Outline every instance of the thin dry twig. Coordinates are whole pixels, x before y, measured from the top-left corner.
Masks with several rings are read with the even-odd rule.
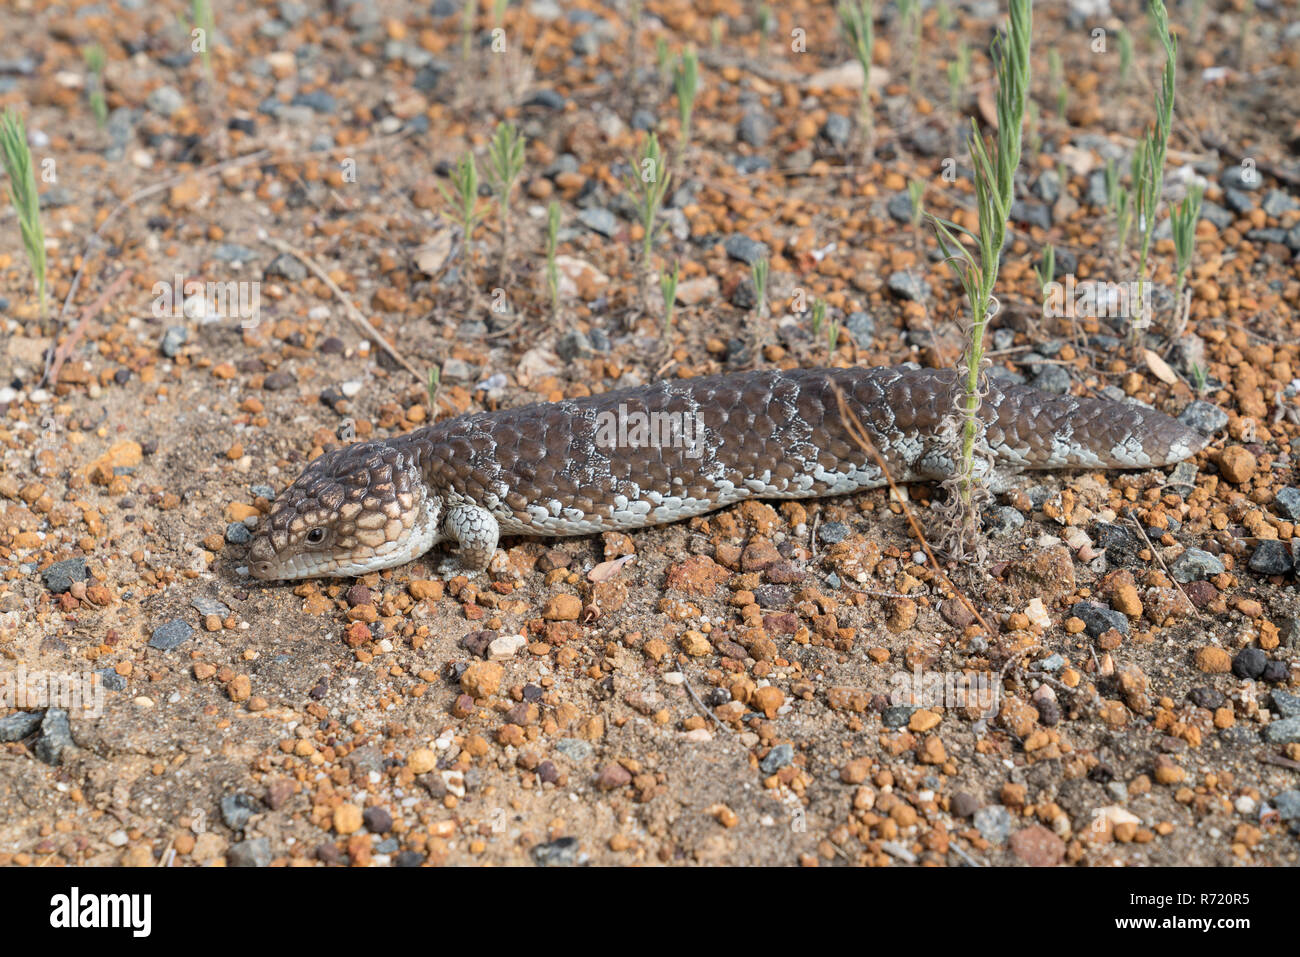
[[[42,381],[48,380],[51,384],[57,383],[59,373],[83,334],[87,325],[103,308],[107,302],[131,276],[130,270],[124,270],[116,278],[100,295],[95,301],[83,309],[81,316],[71,335],[55,348],[51,350],[51,354],[46,375]]]
[[[1300,771],[1300,762],[1295,761],[1275,754],[1265,752],[1256,754],[1256,758],[1258,762],[1286,768],[1293,771]]]
[[[1175,584],[1194,610],[1198,619],[1205,620],[1205,616],[1191,600],[1183,587],[1172,574],[1162,557],[1152,543],[1138,520],[1130,516],[1130,520],[1139,533],[1151,552],[1167,575]]]
[[[842,390],[832,381],[831,388],[836,397],[842,419],[846,423],[851,438],[874,459],[899,503],[915,537],[919,542],[931,565],[942,578],[949,590],[960,600],[976,619],[991,640],[995,633],[972,602],[953,583],[936,558],[918,523],[894,480],[886,462],[880,454],[857,416],[849,407]]]
[[[423,383],[425,379],[424,375],[402,355],[389,345],[379,332],[362,314],[317,261],[308,254],[275,237],[266,237],[263,242],[282,252],[298,259],[333,293],[343,306],[350,320],[385,351],[390,357],[414,376],[419,381]]]
[[[712,719],[717,726],[730,734],[736,733],[723,722],[711,710],[706,707],[696,694],[690,683],[689,678],[684,667],[680,669],[683,680],[683,685],[687,691],[690,698],[700,712]]]

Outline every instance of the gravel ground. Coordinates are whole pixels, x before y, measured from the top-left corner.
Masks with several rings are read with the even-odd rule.
[[[867,158],[855,123],[861,80],[824,4],[780,3],[765,39],[748,4],[651,2],[635,31],[620,7],[528,0],[505,11],[505,51],[492,52],[493,13],[481,10],[464,59],[458,3],[223,3],[208,63],[191,52],[185,3],[36,1],[0,11],[0,29],[23,40],[0,55],[0,101],[24,113],[41,182],[54,322],[42,320],[12,211],[0,222],[0,559],[0,675],[98,677],[100,714],[0,699],[0,864],[265,865],[345,864],[1280,865],[1300,857],[1300,614],[1293,543],[1300,516],[1300,273],[1300,43],[1294,7],[1258,3],[1244,33],[1236,4],[1207,2],[1201,24],[1174,23],[1184,41],[1168,196],[1196,176],[1207,180],[1185,329],[1171,329],[1173,244],[1158,226],[1152,257],[1158,318],[1137,361],[1109,319],[1042,316],[1035,268],[1050,241],[1061,278],[1127,279],[1099,178],[1149,122],[1156,64],[1135,4],[1040,4],[1035,16],[1036,101],[992,334],[995,372],[1049,389],[1130,398],[1178,415],[1215,438],[1191,463],[1162,473],[1034,475],[990,506],[986,561],[941,571],[922,553],[898,499],[883,491],[806,504],[748,504],[670,527],[565,541],[505,540],[506,568],[490,577],[441,576],[441,555],[357,580],[258,584],[241,573],[250,528],[309,460],[342,439],[390,436],[463,411],[580,396],[625,385],[746,368],[954,361],[962,297],[931,236],[910,226],[909,180],[924,182],[927,209],[976,227],[961,129],[992,112],[987,45],[999,5],[979,2],[927,7],[916,87],[893,7],[881,12],[871,84],[876,136]],[[438,187],[467,146],[481,159],[497,118],[515,120],[529,141],[506,249],[493,203],[466,244]],[[654,262],[682,264],[676,318],[667,338],[624,179],[645,129],[658,131],[674,171]],[[688,147],[655,50],[700,49],[700,92]],[[561,304],[553,314],[545,282],[545,204],[560,201]],[[95,123],[82,51],[104,47],[107,123]],[[413,370],[441,369],[438,397],[348,317],[346,298]],[[950,104],[944,70],[959,41],[974,50],[971,78]],[[768,256],[770,315],[759,315],[748,263]],[[1121,77],[1115,36],[1126,17],[1136,42],[1133,69]],[[911,486],[906,504],[932,533],[931,488]],[[817,296],[841,331],[833,340],[800,309]],[[1110,53],[1090,49],[1092,28],[1109,30]],[[1047,49],[1060,51],[1062,80],[1049,75]],[[57,344],[54,381],[39,382]]]

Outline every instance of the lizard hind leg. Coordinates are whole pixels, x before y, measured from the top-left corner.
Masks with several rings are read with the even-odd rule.
[[[459,505],[449,509],[442,525],[446,534],[458,543],[458,554],[462,565],[466,570],[481,571],[486,569],[495,553],[499,536],[499,526],[494,516],[488,510],[472,505]]]

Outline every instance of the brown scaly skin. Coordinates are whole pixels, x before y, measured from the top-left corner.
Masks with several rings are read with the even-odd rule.
[[[883,486],[887,482],[872,458],[855,443],[841,418],[833,387],[839,387],[899,482],[943,480],[954,470],[941,419],[955,405],[953,372],[892,367],[767,371],[670,381],[577,400],[460,416],[392,439],[357,444],[321,455],[277,498],[270,516],[250,547],[249,572],[261,579],[356,575],[410,561],[441,540],[456,540],[462,565],[474,570],[488,566],[500,534],[575,535],[660,524],[711,511],[746,498],[801,498],[834,495]],[[1205,446],[1208,439],[1159,412],[1131,404],[1042,393],[1026,386],[993,386],[981,410],[997,480],[1027,469],[1153,468],[1183,460]],[[653,430],[638,433],[642,413]]]

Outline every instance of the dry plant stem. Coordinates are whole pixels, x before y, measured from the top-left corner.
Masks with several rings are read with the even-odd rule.
[[[689,696],[701,714],[705,715],[712,719],[717,726],[730,734],[736,733],[723,722],[711,710],[706,707],[696,694],[689,680],[689,678],[684,667],[679,671],[682,675],[683,685],[687,691]]]
[[[402,355],[390,346],[374,326],[367,320],[317,261],[304,252],[275,237],[268,237],[262,242],[282,252],[293,256],[303,263],[335,296],[342,304],[351,321],[364,332],[391,357],[423,384],[426,377]]]
[[[1042,645],[1035,645],[1028,648],[1013,652],[1003,665],[999,674],[998,689],[999,699],[1001,694],[1001,686],[1005,681],[1007,675],[1019,662],[1026,655],[1042,650]],[[981,715],[981,720],[987,723],[995,717],[1000,709],[999,701],[995,701],[993,705]]]
[[[892,493],[899,502],[911,529],[931,564],[942,578],[945,585],[962,603],[978,622],[990,640],[996,634],[970,600],[956,587],[935,557],[905,498],[893,478],[887,464],[874,445],[858,417],[848,406],[841,390],[832,384],[841,416],[847,424],[850,436],[856,444],[870,455],[882,472]]]
[[[1205,620],[1205,616],[1190,599],[1181,583],[1173,576],[1165,562],[1153,545],[1144,529],[1136,518],[1130,519],[1150,551],[1166,574],[1175,584],[1194,610],[1199,620]]]
[[[95,301],[83,309],[81,316],[71,335],[52,352],[52,360],[49,365],[48,379],[51,384],[56,383],[59,373],[83,334],[86,326],[91,319],[101,312],[105,305],[121,288],[131,276],[131,270],[125,270],[105,289]]]
[[[1269,753],[1257,753],[1256,760],[1261,763],[1268,764],[1285,768],[1295,771],[1300,771],[1300,762],[1295,761],[1276,755]]]

